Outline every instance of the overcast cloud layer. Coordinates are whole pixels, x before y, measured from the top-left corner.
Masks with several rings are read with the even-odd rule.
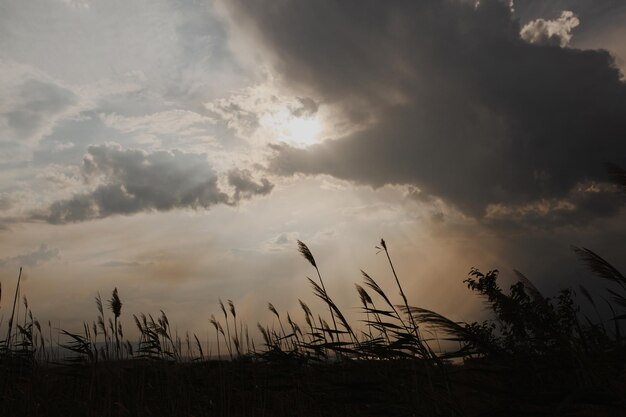
[[[506,217],[508,212],[524,219],[524,211],[537,220],[559,221],[563,217],[575,222],[592,215],[610,215],[617,210],[620,199],[606,196],[615,190],[595,183],[606,181],[605,162],[625,163],[626,150],[626,88],[608,51],[560,48],[568,43],[574,15],[567,14],[562,18],[569,26],[553,37],[541,35],[541,23],[526,29],[526,42],[520,37],[521,25],[512,17],[509,5],[495,0],[481,1],[479,7],[467,1],[326,1],[282,0],[269,7],[261,0],[237,0],[229,2],[237,19],[245,19],[273,55],[275,66],[294,87],[316,92],[324,101],[335,103],[365,126],[360,132],[303,149],[275,145],[276,154],[269,165],[272,171],[283,175],[324,173],[377,187],[386,184],[411,184],[448,202],[473,217]],[[542,210],[523,209],[533,205],[543,205]]]

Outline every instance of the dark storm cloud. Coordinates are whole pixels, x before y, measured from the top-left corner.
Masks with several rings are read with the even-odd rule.
[[[242,198],[249,198],[256,194],[266,194],[271,190],[272,186],[267,179],[262,179],[260,185],[256,184],[249,173],[244,171],[232,173],[236,195],[232,198],[220,190],[217,176],[204,154],[185,153],[180,151],[147,153],[139,150],[125,150],[118,146],[89,146],[88,154],[84,157],[82,171],[89,182],[101,182],[92,192],[76,194],[71,198],[53,203],[45,213],[40,213],[34,216],[54,224],[77,222],[108,217],[117,214],[131,214],[150,210],[165,211],[180,208],[208,208],[216,204],[235,204]]]
[[[512,18],[508,3],[489,0],[480,2],[428,0],[384,1],[278,0],[269,7],[262,0],[237,0],[229,2],[236,17],[247,21],[274,58],[276,67],[294,87],[312,92],[375,124],[357,133],[302,149],[279,144],[269,168],[280,175],[324,173],[372,186],[397,183],[414,185],[424,192],[444,199],[469,215],[481,218],[490,205],[522,206],[548,199],[565,200],[580,183],[606,180],[605,161],[623,164],[626,156],[626,89],[610,55],[604,51],[587,51],[526,43],[520,37],[520,24]],[[605,193],[589,193],[585,199],[605,201]],[[598,214],[612,214],[617,208],[615,203],[609,208],[604,207]],[[567,214],[575,217],[577,206]]]
[[[244,199],[249,199],[256,195],[266,195],[270,193],[274,186],[270,181],[265,178],[262,178],[259,183],[254,180],[250,171],[249,170],[233,169],[228,172],[228,181],[231,186],[234,187],[235,191],[233,198],[237,201]]]
[[[626,200],[615,185],[588,183],[581,183],[573,189],[563,198],[542,199],[525,204],[514,205],[496,204],[488,206],[483,220],[488,224],[500,227],[542,227],[576,225],[580,226],[590,222],[600,217],[607,217],[616,214],[616,208]]]
[[[8,266],[12,266],[35,267],[58,257],[60,252],[57,248],[52,248],[45,244],[41,244],[37,250],[12,257],[0,259],[0,267]]]

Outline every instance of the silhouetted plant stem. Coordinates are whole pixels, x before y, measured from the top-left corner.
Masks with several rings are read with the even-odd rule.
[[[118,319],[121,314],[122,303],[119,297],[117,288],[115,288],[112,293],[112,297],[109,301],[109,306],[114,315],[114,330],[113,328],[115,339],[115,348],[116,356],[119,360],[120,356],[120,343],[119,338]]]
[[[278,336],[277,341],[279,345],[282,345],[282,339],[284,339],[287,335],[285,331],[279,314],[276,309],[272,303],[268,303],[268,309],[277,317],[282,334],[283,335],[279,337]]]
[[[233,317],[234,327],[234,335],[233,339],[235,346],[237,356],[241,356],[241,351],[240,347],[241,339],[238,333],[237,326],[237,317],[236,310],[234,304],[232,300],[228,300],[229,309]]]
[[[414,318],[410,311],[407,298],[405,294],[401,285],[393,263],[390,256],[386,243],[383,238],[381,240],[381,246],[385,253],[392,271],[394,277],[400,292],[402,298],[408,315],[412,326],[414,331],[417,332],[417,326],[414,320]]]
[[[210,323],[215,327],[216,335],[217,346],[217,350],[218,360],[220,360],[221,356],[220,350],[219,333],[219,324],[213,315],[211,315]]]
[[[332,308],[329,304],[329,309],[335,332],[336,331],[338,331],[335,316],[333,312]],[[316,271],[322,288],[326,294],[327,294],[319,269],[316,265],[315,267]],[[338,336],[339,338],[339,333]]]
[[[224,314],[226,327],[228,339],[226,340],[225,341],[231,360],[233,359],[232,349],[231,342],[231,338],[229,329],[229,325],[228,321],[227,314],[225,307],[221,299],[218,299],[220,306],[220,307]]]
[[[327,293],[320,271],[312,254],[308,247],[302,241],[298,240],[298,247],[300,252],[314,267],[318,276],[320,283],[321,287],[326,295]],[[333,323],[335,332],[337,332],[338,339],[339,337],[338,329],[336,323],[335,316],[332,309],[331,305],[327,302]]]
[[[8,351],[9,350],[10,352],[11,346],[12,327],[14,319],[15,313],[15,312],[18,296],[22,273],[22,267],[20,267],[19,272],[17,284],[15,292],[14,300],[13,305],[11,317],[9,321],[8,327],[8,333],[6,345]]]
[[[383,325],[382,319],[378,313],[374,313],[374,315],[376,319],[380,326],[380,331],[382,335],[384,335],[388,343],[391,343],[390,338],[387,332],[387,330]],[[372,301],[372,307],[375,311],[376,310],[376,306],[374,302]]]

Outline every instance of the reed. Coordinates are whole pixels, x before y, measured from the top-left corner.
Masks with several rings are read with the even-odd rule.
[[[597,307],[597,299],[584,286],[578,289],[597,314],[594,320],[579,311],[569,288],[550,298],[544,297],[528,278],[515,270],[518,282],[506,290],[500,286],[499,272],[471,269],[464,282],[470,291],[483,299],[492,312],[492,318],[479,322],[456,321],[430,310],[411,305],[384,239],[378,248],[384,252],[400,300],[396,303],[373,277],[361,270],[363,282],[354,285],[361,319],[352,324],[328,292],[313,256],[304,243],[298,241],[298,250],[318,273],[318,280],[307,279],[315,296],[325,304],[322,312],[314,311],[300,299],[303,325],[288,311],[280,311],[270,302],[267,307],[277,320],[279,329],[258,323],[257,328],[264,348],[258,350],[254,335],[240,318],[232,300],[218,301],[227,329],[212,314],[209,319],[217,349],[217,360],[204,350],[198,335],[185,332],[182,338],[173,330],[166,313],[132,315],[140,337],[136,342],[124,338],[121,296],[115,287],[107,304],[112,317],[106,317],[101,295],[96,295],[97,319],[85,322],[79,333],[58,329],[56,342],[50,320],[46,332],[23,297],[23,315],[18,308],[19,289],[16,289],[10,321],[0,355],[0,387],[5,403],[0,402],[0,415],[13,415],[7,410],[21,410],[23,415],[38,415],[27,404],[46,403],[67,415],[181,415],[215,416],[295,415],[306,416],[385,415],[444,416],[477,415],[492,407],[496,413],[511,414],[511,407],[538,416],[546,411],[527,411],[526,402],[553,403],[538,394],[537,387],[552,394],[560,407],[565,407],[563,385],[569,390],[612,390],[599,415],[614,415],[626,401],[626,395],[619,393],[619,372],[626,369],[626,351],[619,324],[623,318],[625,277],[607,261],[588,249],[573,248],[592,273],[618,287],[607,289],[610,299],[603,299],[611,311],[614,328],[609,331]],[[51,374],[63,386],[63,392],[46,382]],[[512,380],[520,397],[504,389]],[[28,389],[20,382],[14,388],[11,381],[31,381]],[[222,342],[230,360],[222,359]],[[54,352],[60,348],[70,354],[62,356]],[[467,388],[470,380],[477,387],[478,391]]]

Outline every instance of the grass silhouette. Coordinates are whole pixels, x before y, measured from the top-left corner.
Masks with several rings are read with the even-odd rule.
[[[582,316],[569,288],[552,298],[545,298],[526,276],[516,271],[519,281],[506,291],[499,286],[497,270],[483,273],[473,268],[464,282],[472,292],[484,299],[494,316],[482,322],[455,322],[435,312],[410,305],[396,272],[386,242],[381,240],[379,250],[384,251],[402,302],[396,305],[375,279],[362,270],[363,284],[355,284],[363,318],[359,326],[350,323],[326,290],[316,261],[306,244],[298,241],[298,251],[317,270],[319,282],[309,279],[314,294],[326,304],[332,325],[299,299],[306,326],[299,325],[289,312],[281,313],[270,303],[268,307],[278,320],[278,329],[257,324],[263,343],[257,347],[245,323],[238,321],[234,302],[218,302],[224,318],[223,324],[212,315],[209,322],[215,329],[217,352],[204,352],[198,335],[174,335],[166,313],[132,316],[140,336],[135,343],[123,337],[121,298],[116,287],[106,305],[111,314],[107,314],[101,295],[96,296],[97,320],[85,324],[81,333],[58,330],[56,345],[49,322],[47,333],[30,311],[26,298],[21,323],[16,305],[20,286],[16,290],[7,336],[0,344],[1,415],[128,416],[340,416],[587,415],[623,415],[626,403],[626,351],[618,322],[625,319],[626,281],[623,275],[600,256],[582,247],[573,250],[594,274],[619,286],[619,291],[610,288],[613,330],[607,330],[598,313],[598,321]],[[580,291],[595,307],[595,301],[586,289]],[[221,343],[225,345],[228,358],[222,357]],[[70,354],[61,356],[59,347]]]

